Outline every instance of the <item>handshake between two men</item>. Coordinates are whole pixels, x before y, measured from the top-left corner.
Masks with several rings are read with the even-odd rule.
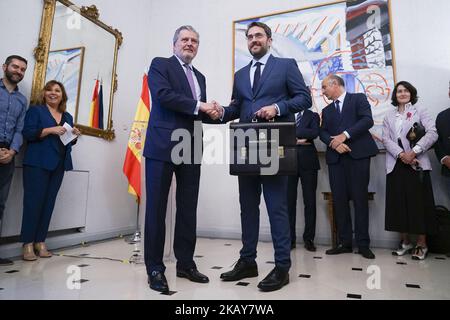
[[[217,120],[222,118],[224,113],[224,109],[218,102],[214,101],[214,100],[208,103],[201,102],[200,107],[200,111],[205,113],[213,120]],[[262,119],[269,120],[273,119],[278,113],[277,107],[273,104],[274,105],[265,106],[261,108],[255,113],[255,117]]]

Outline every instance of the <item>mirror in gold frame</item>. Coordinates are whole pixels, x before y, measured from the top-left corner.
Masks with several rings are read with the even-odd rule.
[[[35,50],[36,63],[34,72],[31,101],[32,105],[37,103],[41,90],[47,81],[55,79],[63,83],[68,94],[67,111],[73,115],[77,127],[85,134],[111,140],[115,138],[112,116],[114,94],[117,89],[117,81],[116,68],[118,51],[123,39],[121,34],[118,30],[106,25],[99,20],[99,13],[95,6],[79,8],[69,1],[65,0],[44,0],[44,5],[38,46]],[[92,103],[94,95],[101,95],[102,99],[103,112],[93,112]]]

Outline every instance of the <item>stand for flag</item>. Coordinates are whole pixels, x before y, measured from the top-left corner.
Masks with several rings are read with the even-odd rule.
[[[139,223],[139,212],[140,206],[138,201],[137,205],[136,224],[136,229],[133,235],[127,238],[125,238],[125,241],[129,243],[129,244],[138,243],[141,241],[141,233]]]

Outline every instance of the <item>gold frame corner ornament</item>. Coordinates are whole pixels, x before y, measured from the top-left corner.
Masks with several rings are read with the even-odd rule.
[[[112,114],[113,110],[113,95],[117,89],[117,76],[116,72],[117,62],[118,50],[123,42],[123,38],[122,34],[118,29],[114,29],[99,20],[99,11],[95,5],[79,7],[75,6],[70,0],[43,0],[43,9],[38,43],[34,50],[34,56],[36,60],[33,77],[30,104],[38,104],[40,93],[45,84],[46,72],[50,47],[53,25],[53,20],[57,2],[61,3],[75,11],[95,24],[110,33],[115,37],[116,41],[114,53],[112,80],[112,88],[110,96],[110,102],[108,114],[107,129],[101,129],[93,128],[85,125],[75,124],[83,134],[102,138],[111,142],[115,137],[115,132],[113,128]]]
[[[94,5],[92,5],[88,7],[87,6],[83,6],[81,7],[80,12],[81,14],[94,20],[98,20],[100,15],[98,10],[96,6]]]

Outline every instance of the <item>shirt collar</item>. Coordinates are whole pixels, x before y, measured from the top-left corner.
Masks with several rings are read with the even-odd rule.
[[[193,65],[191,63],[187,64],[182,61],[178,56],[174,55],[177,59],[183,68],[185,64],[188,65],[192,72],[193,70]]]
[[[343,94],[338,97],[335,101],[338,100],[340,101],[342,107],[345,98],[346,96],[346,91],[344,91]]]
[[[3,81],[3,78],[1,78],[0,81],[0,87],[2,87],[6,89],[6,87]],[[17,84],[13,91],[17,91],[19,90]]]
[[[265,55],[258,60],[254,59],[252,61],[252,67],[254,67],[256,62],[260,62],[262,65],[266,65],[269,57],[270,57],[271,53],[269,52],[268,51]]]

